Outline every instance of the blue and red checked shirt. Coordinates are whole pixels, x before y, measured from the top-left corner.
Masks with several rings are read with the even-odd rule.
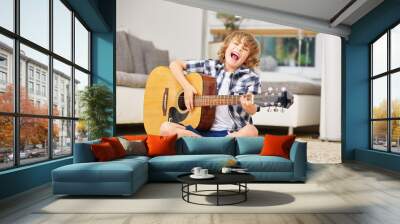
[[[261,93],[261,84],[260,80],[259,75],[249,68],[242,66],[232,73],[230,84],[229,87],[229,91],[230,95],[241,95],[249,93],[256,95]],[[207,60],[191,60],[185,61],[186,65],[186,72],[195,72],[210,76],[216,78],[217,88],[217,93],[221,86],[224,76],[229,74],[224,70],[224,64],[218,60],[209,59]],[[245,111],[240,104],[238,105],[228,105],[229,113],[233,121],[234,125],[229,131],[236,131],[243,127],[248,123],[252,124],[252,120],[250,114]],[[257,112],[260,108],[257,104]]]

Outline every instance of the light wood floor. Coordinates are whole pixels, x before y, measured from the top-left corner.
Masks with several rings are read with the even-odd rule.
[[[357,163],[347,163],[343,164],[310,164],[310,166],[308,182],[316,183],[323,186],[330,191],[335,193],[346,201],[361,201],[368,205],[363,208],[361,213],[353,214],[150,214],[38,214],[33,212],[38,208],[54,200],[49,186],[43,186],[29,192],[25,193],[4,201],[0,202],[0,223],[27,223],[31,224],[70,223],[84,223],[127,224],[131,223],[144,224],[155,224],[159,223],[166,224],[192,223],[205,224],[209,223],[213,224],[226,223],[232,224],[243,223],[247,224],[260,223],[302,223],[306,224],[319,223],[363,223],[396,224],[400,223],[400,174],[391,172]]]

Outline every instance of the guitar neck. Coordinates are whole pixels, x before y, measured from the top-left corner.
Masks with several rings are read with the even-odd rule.
[[[207,106],[228,105],[233,105],[240,104],[240,95],[206,95],[202,96],[194,96],[194,106],[200,106],[198,107]]]

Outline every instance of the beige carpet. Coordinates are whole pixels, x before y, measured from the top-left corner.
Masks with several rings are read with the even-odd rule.
[[[110,214],[131,213],[359,213],[360,211],[356,204],[345,202],[344,200],[323,188],[315,184],[274,184],[249,184],[250,190],[247,201],[237,205],[223,206],[206,206],[190,204],[182,200],[181,195],[181,185],[176,183],[151,183],[145,185],[138,193],[131,197],[76,197],[66,196],[60,197],[39,209],[34,213],[56,213],[89,214],[106,213]],[[190,200],[203,203],[215,203],[214,197],[200,197],[194,196]],[[211,189],[216,186],[209,185],[205,186],[199,186],[199,190]],[[228,202],[237,198],[224,198],[222,202]]]

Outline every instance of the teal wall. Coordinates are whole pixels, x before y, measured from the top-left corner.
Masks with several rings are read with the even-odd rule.
[[[116,6],[116,0],[66,0],[79,15],[92,32],[92,36],[91,40],[92,46],[92,50],[91,54],[92,60],[91,69],[93,74],[92,79],[92,83],[102,83],[107,85],[113,92],[115,103],[115,52]],[[62,159],[49,161],[0,172],[0,199],[16,194],[47,183],[51,181],[51,171],[56,168],[62,166],[72,163],[72,157]],[[115,104],[114,102],[113,117],[109,118],[113,120],[113,126],[109,128],[111,133],[115,133]]]
[[[92,64],[91,68],[93,73],[93,77],[92,79],[93,83],[99,83],[104,84],[109,87],[112,92],[114,97],[113,110],[112,122],[113,124],[109,131],[111,135],[115,135],[116,127],[116,73],[116,61],[115,53],[116,45],[116,1],[102,0],[98,0],[98,8],[105,21],[109,28],[107,32],[100,31],[96,31],[92,32],[92,36],[91,40],[92,46]]]
[[[361,19],[351,27],[351,34],[348,40],[343,40],[343,66],[342,105],[343,122],[342,125],[343,129],[342,138],[342,156],[344,160],[356,160],[389,169],[398,170],[400,165],[400,161],[398,156],[392,155],[389,160],[387,155],[382,156],[382,153],[370,150],[369,147],[370,136],[369,107],[370,103],[369,94],[369,43],[372,41],[394,24],[400,22],[400,0],[385,0],[385,1]]]

